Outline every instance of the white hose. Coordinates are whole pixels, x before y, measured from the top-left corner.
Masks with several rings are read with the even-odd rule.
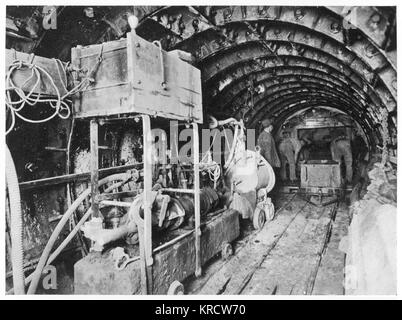
[[[10,220],[11,228],[10,226],[11,242],[11,251],[12,267],[13,279],[14,293],[20,295],[25,294],[24,276],[23,267],[23,246],[22,239],[23,235],[22,222],[22,216],[20,192],[17,175],[13,159],[10,150],[6,144],[6,179],[10,203]]]
[[[80,195],[72,204],[65,213],[53,231],[51,236],[48,241],[35,270],[27,279],[32,277],[32,280],[27,293],[30,294],[35,294],[43,269],[45,266],[49,256],[54,244],[71,215],[73,214],[83,200],[90,195],[91,191],[91,187],[82,192]],[[104,178],[99,181],[99,186],[113,181],[120,180],[124,180],[131,176],[130,174],[124,173],[122,174],[117,174],[109,176]]]
[[[87,210],[87,211],[82,217],[78,223],[75,226],[73,230],[71,230],[70,234],[66,237],[56,250],[50,255],[48,260],[46,264],[46,266],[52,263],[67,245],[74,237],[80,229],[81,227],[87,219],[91,216],[92,212],[91,208]],[[107,188],[103,193],[107,193],[121,186],[123,184],[120,182],[118,182]],[[29,276],[26,281],[30,281]]]
[[[211,116],[210,117],[209,116],[210,120],[209,128],[212,129],[229,124],[234,124],[234,125],[238,124],[241,125],[242,123],[234,118],[230,118],[223,120],[217,120],[215,117]]]

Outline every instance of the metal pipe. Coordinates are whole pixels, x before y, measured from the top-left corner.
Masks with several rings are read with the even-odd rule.
[[[126,208],[131,206],[132,203],[130,202],[114,201],[106,200],[102,200],[101,202],[100,200],[100,205],[103,206],[109,206],[124,207]]]
[[[195,237],[196,259],[196,267],[195,274],[198,278],[202,273],[201,265],[202,261],[201,260],[201,236],[200,221],[201,217],[200,208],[200,188],[199,165],[199,139],[198,124],[193,121],[193,130],[194,164],[194,203],[195,225]]]
[[[145,274],[142,275],[146,283],[146,293],[152,292],[152,266],[153,262],[152,251],[152,204],[151,200],[152,184],[152,135],[149,115],[142,115],[143,131],[143,141],[144,163],[144,189],[143,194],[144,220],[143,235],[139,231],[140,245],[140,253],[143,259],[145,257]],[[145,291],[144,286],[142,291]]]
[[[98,186],[99,182],[99,170],[98,147],[98,124],[96,120],[90,120],[90,140],[91,162],[91,202],[92,216],[98,218],[96,217],[100,217],[99,208],[99,204],[98,200],[99,192]]]
[[[59,176],[41,179],[23,182],[19,183],[20,190],[23,191],[38,188],[46,187],[64,183],[82,181],[90,179],[90,172],[83,173],[69,174]],[[133,164],[113,167],[109,168],[99,169],[99,174],[102,176],[118,173],[120,172],[138,168],[140,166],[142,166],[142,163]]]
[[[167,188],[161,188],[163,189],[159,189],[164,192],[168,192],[175,193],[173,192],[187,194],[192,194],[196,193],[195,190],[191,189],[183,189]]]

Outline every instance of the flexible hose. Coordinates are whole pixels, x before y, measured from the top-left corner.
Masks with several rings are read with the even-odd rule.
[[[46,264],[46,266],[52,263],[67,245],[74,237],[80,229],[80,228],[89,217],[91,216],[92,212],[91,208],[87,210],[87,211],[82,217],[71,232],[70,233],[63,241],[55,251],[50,255],[48,260]],[[114,184],[106,189],[103,193],[107,193],[121,186],[123,184],[120,182]],[[29,276],[26,281],[30,281]]]
[[[218,121],[217,119],[211,116],[210,117],[209,116],[210,120],[209,128],[212,129],[229,124],[231,124],[235,125],[235,127],[232,146],[229,152],[229,155],[224,165],[224,169],[228,169],[231,164],[233,160],[239,137],[241,138],[244,133],[244,125],[242,120],[239,121],[234,118],[230,118],[223,120]]]
[[[72,231],[70,233],[63,241],[59,246],[49,257],[46,263],[46,266],[52,263],[67,245],[70,242],[80,229],[80,228],[84,223],[90,216],[91,216],[92,212],[90,208],[83,216]],[[127,182],[123,180],[120,182],[116,183],[109,187],[103,193],[107,193],[117,188],[123,186],[121,185]],[[34,273],[31,273],[25,280],[25,285],[29,284],[31,281],[33,277]]]
[[[230,118],[223,120],[218,120],[214,117],[212,116],[208,117],[210,118],[209,128],[211,129],[216,128],[220,126],[223,126],[227,124],[240,124],[242,123],[234,118]]]
[[[6,178],[10,202],[10,222],[11,226],[10,230],[11,236],[11,251],[12,267],[13,279],[14,293],[20,295],[25,294],[24,276],[23,267],[23,249],[22,238],[23,234],[22,223],[22,216],[20,192],[16,170],[12,156],[8,146],[6,146]]]
[[[228,170],[234,158],[235,152],[237,147],[238,137],[240,133],[239,130],[240,132],[239,126],[236,125],[235,128],[234,132],[233,141],[229,154],[228,158],[225,163],[224,165],[224,169]]]
[[[32,280],[27,293],[30,294],[35,294],[43,269],[45,266],[53,246],[64,227],[64,226],[71,216],[75,211],[83,200],[90,195],[91,191],[91,187],[82,192],[80,195],[72,204],[65,213],[53,231],[51,235],[41,256],[37,266],[34,272],[28,277],[33,279]],[[125,180],[130,178],[132,174],[125,173],[120,174],[115,174],[104,178],[99,181],[99,187],[107,183],[118,180]]]

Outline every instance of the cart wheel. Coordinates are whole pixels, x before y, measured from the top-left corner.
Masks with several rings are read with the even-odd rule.
[[[266,219],[265,211],[257,206],[254,212],[253,217],[253,225],[256,230],[260,230],[264,226]]]
[[[274,219],[275,215],[275,210],[274,206],[272,202],[270,202],[270,203],[266,205],[264,209],[265,209],[266,219],[268,221],[270,221]]]
[[[184,295],[184,287],[182,283],[176,280],[173,282],[172,282],[168,290],[167,294],[170,295]]]
[[[221,254],[221,256],[223,260],[227,260],[232,254],[233,256],[233,249],[232,245],[228,242],[224,242],[222,245]]]

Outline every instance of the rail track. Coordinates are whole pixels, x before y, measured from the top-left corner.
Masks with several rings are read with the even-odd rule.
[[[317,206],[296,194],[282,194],[277,200],[278,209],[274,220],[266,224],[261,231],[249,233],[234,243],[235,255],[226,261],[217,260],[206,268],[202,277],[197,279],[191,279],[186,283],[187,293],[196,294],[221,294],[225,295],[238,294],[296,294],[300,295],[321,294],[320,290],[315,289],[316,280],[318,276],[320,283],[320,287],[325,289],[325,293],[343,294],[343,253],[337,251],[337,244],[331,244],[330,260],[337,256],[336,263],[323,269],[326,273],[330,273],[331,277],[322,274],[321,266],[326,258],[327,249],[334,227],[338,236],[340,228],[345,233],[347,210],[346,206],[338,201],[324,207]],[[324,282],[327,277],[334,280],[330,283]],[[339,235],[334,241],[340,241]],[[338,212],[342,213],[339,217]]]

